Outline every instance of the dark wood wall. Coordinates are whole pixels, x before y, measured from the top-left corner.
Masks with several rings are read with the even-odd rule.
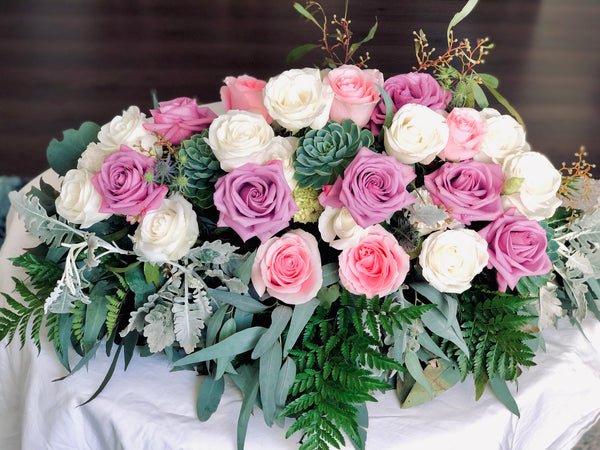
[[[51,139],[89,119],[102,125],[133,103],[146,110],[151,107],[150,89],[156,89],[163,101],[177,96],[194,96],[204,103],[218,100],[219,88],[224,77],[246,73],[265,79],[289,68],[284,60],[289,50],[298,45],[316,41],[319,31],[296,13],[290,0],[0,0],[0,174],[35,175],[46,168],[45,149]],[[486,71],[501,78],[500,92],[518,109],[527,124],[528,138],[534,149],[548,154],[558,166],[585,144],[591,161],[600,163],[600,3],[596,0],[481,0],[473,13],[457,29],[457,36],[472,38],[488,36],[497,44],[487,60]],[[354,32],[362,37],[378,17],[379,29],[374,40],[366,46],[371,56],[370,67],[379,69],[387,76],[410,71],[415,63],[412,30],[424,29],[434,47],[443,47],[447,23],[465,1],[449,0],[350,0],[350,15]],[[323,0],[322,4],[328,11],[343,11],[343,0]],[[302,59],[296,66],[307,66],[321,61],[318,57]]]

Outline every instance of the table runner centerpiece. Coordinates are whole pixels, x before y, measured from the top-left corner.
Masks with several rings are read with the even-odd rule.
[[[173,370],[191,370],[205,377],[196,396],[198,420],[207,421],[217,409],[228,376],[243,394],[237,429],[237,448],[243,448],[249,417],[258,404],[268,427],[293,418],[287,436],[298,436],[301,449],[338,447],[348,440],[357,448],[364,448],[367,437],[366,402],[375,402],[374,391],[396,389],[401,408],[423,404],[472,374],[477,400],[487,387],[516,416],[520,411],[507,385],[534,363],[535,354],[544,348],[543,331],[564,317],[576,326],[589,314],[599,319],[600,273],[598,192],[582,149],[575,163],[557,170],[546,157],[529,146],[521,118],[498,91],[498,79],[478,70],[492,46],[488,39],[456,40],[453,29],[475,8],[477,0],[469,0],[447,27],[447,50],[439,54],[430,48],[423,30],[415,34],[417,65],[414,72],[385,77],[379,70],[367,68],[368,55],[357,56],[361,45],[375,37],[376,23],[362,41],[353,44],[347,15],[330,19],[317,1],[294,8],[322,31],[322,41],[292,50],[290,63],[319,47],[326,52],[324,68],[289,69],[265,81],[246,75],[225,78],[219,105],[203,106],[188,97],[156,102],[149,116],[133,105],[102,126],[87,122],[51,142],[47,151],[49,166],[62,178],[58,190],[43,180],[28,191],[10,193],[10,202],[40,245],[11,260],[27,274],[14,280],[16,293],[3,293],[7,306],[0,308],[0,339],[40,342],[45,332],[68,375],[85,366],[102,346],[113,361],[103,382],[88,401],[100,395],[122,357],[126,367],[134,356],[162,353]],[[490,108],[486,92],[509,113]]]

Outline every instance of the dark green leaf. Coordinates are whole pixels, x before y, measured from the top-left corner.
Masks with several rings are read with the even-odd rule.
[[[224,378],[214,379],[208,375],[204,380],[198,392],[196,406],[196,410],[197,416],[200,421],[207,421],[216,410],[220,402],[220,400],[224,391]]]
[[[302,15],[309,20],[310,20],[316,24],[320,29],[322,27],[321,26],[316,20],[312,14],[308,11],[301,5],[298,3],[294,3],[294,8]]]
[[[86,347],[89,348],[94,345],[98,339],[100,331],[104,324],[107,313],[107,308],[108,300],[106,296],[111,288],[110,284],[107,280],[102,280],[96,284],[90,293],[90,304],[87,305],[85,317],[85,327],[83,341]]]
[[[100,126],[92,122],[84,122],[78,130],[70,129],[64,131],[62,142],[54,138],[47,147],[47,159],[52,169],[63,177],[70,169],[76,168],[78,159],[89,143],[97,141],[97,135],[100,130]]]
[[[524,122],[519,114],[499,92],[484,80],[484,86],[489,90],[499,103],[503,105],[509,112],[518,122],[525,130],[525,126]]]
[[[313,44],[307,44],[296,47],[288,53],[286,60],[287,64],[291,65],[310,51],[314,49],[319,47],[319,45]]]
[[[506,381],[502,379],[496,375],[490,381],[490,386],[497,398],[514,414],[518,417],[520,417],[520,413],[516,402],[509,390],[507,386]]]
[[[122,343],[117,347],[117,351],[114,356],[113,360],[105,377],[102,382],[98,388],[94,393],[88,400],[78,406],[82,406],[90,402],[97,397],[108,383],[112,376],[116,367],[119,355],[122,348]]]

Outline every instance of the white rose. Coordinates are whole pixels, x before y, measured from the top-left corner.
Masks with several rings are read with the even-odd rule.
[[[81,155],[78,160],[77,164],[77,168],[86,170],[92,173],[96,173],[100,170],[105,158],[114,152],[105,150],[95,142],[89,143],[86,149]]]
[[[486,108],[482,112],[487,121],[488,131],[479,152],[473,159],[484,162],[502,164],[505,158],[511,154],[530,150],[530,146],[526,140],[526,133],[522,126],[510,115],[502,115],[496,110],[492,108]]]
[[[305,68],[303,69],[292,69],[284,72],[277,76],[270,79],[263,90],[264,104],[270,116],[286,129],[293,131],[309,126],[314,129],[321,129],[327,122],[334,95],[333,90],[322,82],[320,71],[315,68]]]
[[[282,163],[284,175],[288,184],[292,190],[295,188],[298,182],[294,178],[295,170],[293,166],[293,154],[296,150],[299,139],[295,137],[285,137],[275,136],[272,140],[265,153],[263,164],[272,160],[280,160]]]
[[[61,186],[60,194],[55,202],[57,213],[70,222],[81,225],[81,228],[87,228],[96,223],[108,218],[112,214],[102,213],[99,212],[102,200],[101,196],[95,189],[91,182],[92,174],[86,170],[80,169],[72,169],[66,173]]]
[[[229,172],[248,163],[262,164],[264,160],[266,151],[274,136],[274,131],[262,115],[245,111],[231,110],[217,118],[211,123],[207,140],[208,144],[219,161],[223,170]]]
[[[399,161],[406,164],[422,163],[429,164],[439,152],[445,148],[449,137],[449,130],[444,116],[423,105],[413,104],[406,104],[396,112],[389,128],[384,128],[384,144],[387,154],[393,156]]]
[[[368,229],[361,228],[355,221],[346,207],[336,208],[327,206],[319,217],[318,226],[322,239],[330,244],[330,246],[338,250],[343,250],[347,248],[351,248],[357,246],[361,239],[368,234]]]
[[[159,157],[162,156],[162,148],[158,143],[158,138],[151,132],[145,129],[143,125],[146,123],[152,123],[152,119],[147,119],[145,114],[141,112],[137,106],[131,106],[123,112],[122,116],[117,115],[108,123],[102,126],[98,134],[99,147],[109,154],[119,151],[121,145],[126,145],[138,151]]]
[[[181,194],[175,194],[163,200],[160,208],[148,212],[142,219],[133,237],[134,246],[132,251],[149,262],[156,264],[176,261],[182,258],[188,253],[195,243],[199,233],[196,215],[191,204]]]
[[[442,292],[453,293],[461,293],[470,288],[472,279],[481,272],[488,262],[487,242],[474,230],[466,229],[438,231],[428,236],[423,242],[419,260],[425,278],[433,287]]]
[[[513,178],[523,180],[516,192],[502,196],[503,205],[505,209],[516,207],[519,212],[532,220],[538,221],[552,216],[557,208],[561,204],[561,200],[556,196],[561,184],[561,174],[543,154],[531,151],[513,154],[508,156],[503,163],[503,171],[505,182]]]

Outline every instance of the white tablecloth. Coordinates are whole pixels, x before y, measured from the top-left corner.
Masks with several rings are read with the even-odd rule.
[[[136,354],[126,372],[120,362],[112,379],[101,395],[87,405],[79,407],[99,386],[111,362],[100,349],[87,369],[83,369],[63,381],[51,381],[65,375],[66,371],[56,359],[52,345],[43,339],[41,354],[30,341],[20,351],[18,339],[9,346],[0,345],[0,449],[69,449],[190,449],[227,450],[236,448],[236,426],[242,394],[229,382],[218,410],[208,422],[200,423],[195,416],[195,397],[203,379],[188,371],[171,372],[165,358],[160,355],[143,358]],[[537,366],[524,369],[517,388],[510,386],[520,409],[521,418],[514,416],[487,390],[477,403],[471,378],[424,405],[402,410],[393,392],[377,395],[379,403],[368,403],[369,419],[367,449],[527,449],[570,449],[600,417],[600,322],[588,318],[583,327],[584,335],[565,320],[560,321],[558,328],[544,331],[547,351],[536,356]],[[10,278],[17,272],[7,259],[21,253],[32,241],[13,212],[7,219],[7,239],[0,251],[0,292],[12,292],[14,287]],[[245,449],[295,449],[299,444],[292,438],[285,440],[285,429],[265,426],[260,410],[256,408],[250,420]],[[56,184],[56,178],[46,172],[44,179]]]

